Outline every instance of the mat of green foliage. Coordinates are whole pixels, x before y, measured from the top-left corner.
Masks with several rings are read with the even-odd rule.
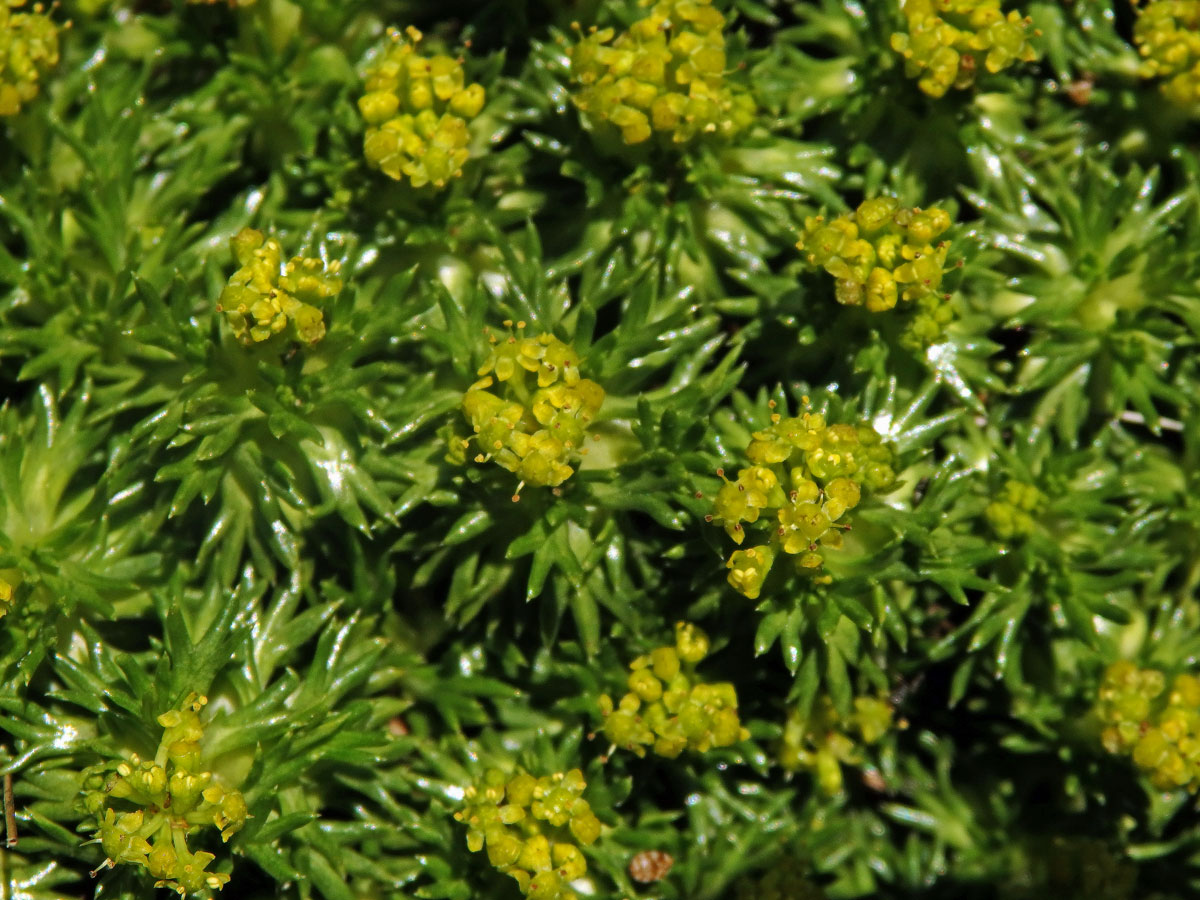
[[[977,0],[646,0],[66,0],[45,9],[6,0],[0,61],[0,769],[10,776],[0,900],[97,897],[384,898],[1181,898],[1200,896],[1200,684],[1192,680],[1200,648],[1200,3],[1025,0],[955,35],[917,29],[918,10],[1001,10]],[[451,86],[433,102],[454,111],[435,125],[454,153],[397,162],[397,136],[427,127],[368,86],[388,53],[420,57]],[[617,99],[623,79],[719,85],[710,119],[664,106],[648,118]],[[856,214],[892,223],[858,254],[902,254],[856,275],[830,243]],[[692,28],[694,71],[660,48]],[[661,7],[632,56],[613,50]]]

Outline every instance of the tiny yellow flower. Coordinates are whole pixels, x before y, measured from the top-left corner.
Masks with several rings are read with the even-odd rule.
[[[766,545],[734,551],[727,563],[727,568],[731,570],[727,580],[729,584],[750,600],[757,599],[760,595],[762,587],[770,571],[774,558],[774,552],[767,546]]]

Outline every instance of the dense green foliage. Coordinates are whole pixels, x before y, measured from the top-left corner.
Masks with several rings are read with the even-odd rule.
[[[637,0],[70,0],[40,12],[7,3],[0,73],[0,770],[12,775],[18,844],[0,851],[0,900],[155,897],[155,881],[193,896],[343,900],[591,895],[598,898],[1187,897],[1200,893],[1199,745],[1200,575],[1200,113],[1200,4],[1160,0],[1146,19],[1126,1],[722,0],[639,5]],[[703,650],[675,638],[679,621],[704,629]]]

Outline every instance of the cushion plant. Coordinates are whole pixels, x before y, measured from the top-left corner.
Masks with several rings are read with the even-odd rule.
[[[1200,5],[1196,0],[304,0],[0,0],[0,773],[4,779],[3,900],[161,896],[362,900],[413,898],[1186,898],[1200,895]]]

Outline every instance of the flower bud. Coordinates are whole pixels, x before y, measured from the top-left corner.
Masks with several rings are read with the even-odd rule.
[[[1181,674],[1175,678],[1168,701],[1169,705],[1173,707],[1182,707],[1195,709],[1200,708],[1200,678],[1189,674]]]
[[[712,724],[712,717],[699,705],[695,703],[688,703],[680,711],[678,718],[678,723],[683,732],[683,736],[689,741],[698,743],[702,737],[708,733]]]
[[[505,829],[499,826],[494,826],[485,833],[489,863],[498,868],[514,865],[520,857],[524,848],[522,842]]]
[[[673,759],[678,757],[688,746],[688,739],[682,735],[662,735],[654,740],[653,747],[655,754],[664,758]]]
[[[601,823],[589,808],[573,812],[569,825],[570,831],[581,844],[590,845],[599,837],[601,830]]]
[[[749,732],[741,726],[736,710],[731,708],[726,708],[717,711],[712,718],[711,731],[713,746],[720,747],[730,746],[749,737]]]
[[[179,813],[186,812],[196,805],[212,777],[211,772],[193,773],[182,768],[177,770],[170,776],[170,789],[172,800],[172,810]],[[191,745],[197,748],[197,752],[190,757],[193,761],[198,755],[198,745]]]
[[[581,852],[575,845],[567,843],[555,843],[552,848],[552,859],[555,870],[559,877],[568,882],[583,876],[586,872],[586,862]]]
[[[538,872],[550,869],[552,863],[549,842],[545,836],[538,834],[525,841],[517,863],[521,868]]]
[[[642,701],[652,702],[660,698],[662,694],[662,684],[649,670],[641,669],[631,673],[627,681],[627,685],[630,691],[634,692]]]
[[[1151,770],[1155,769],[1162,765],[1171,753],[1171,747],[1164,734],[1160,729],[1152,728],[1144,733],[1137,742],[1133,749],[1133,760],[1141,768]]]
[[[527,774],[520,774],[507,783],[506,795],[509,803],[519,806],[528,806],[532,801],[537,780]]]
[[[175,878],[178,866],[176,853],[168,843],[160,840],[156,843],[146,859],[146,866],[153,877],[160,880],[169,880]]]
[[[693,663],[699,662],[708,654],[710,643],[707,634],[698,627],[690,623],[678,622],[675,626],[675,643],[676,651],[680,659],[686,662]]]
[[[669,682],[677,676],[680,668],[679,657],[674,647],[660,647],[651,652],[650,657],[653,673],[664,682]]]
[[[855,222],[866,233],[876,232],[892,221],[893,217],[899,208],[899,204],[896,198],[884,196],[864,201],[858,208],[855,214]]]
[[[1039,511],[1043,507],[1045,498],[1034,486],[1013,480],[1009,480],[996,500],[989,504],[985,510],[985,517],[996,536],[1003,540],[1023,539],[1032,534],[1037,524],[1031,513]]]

